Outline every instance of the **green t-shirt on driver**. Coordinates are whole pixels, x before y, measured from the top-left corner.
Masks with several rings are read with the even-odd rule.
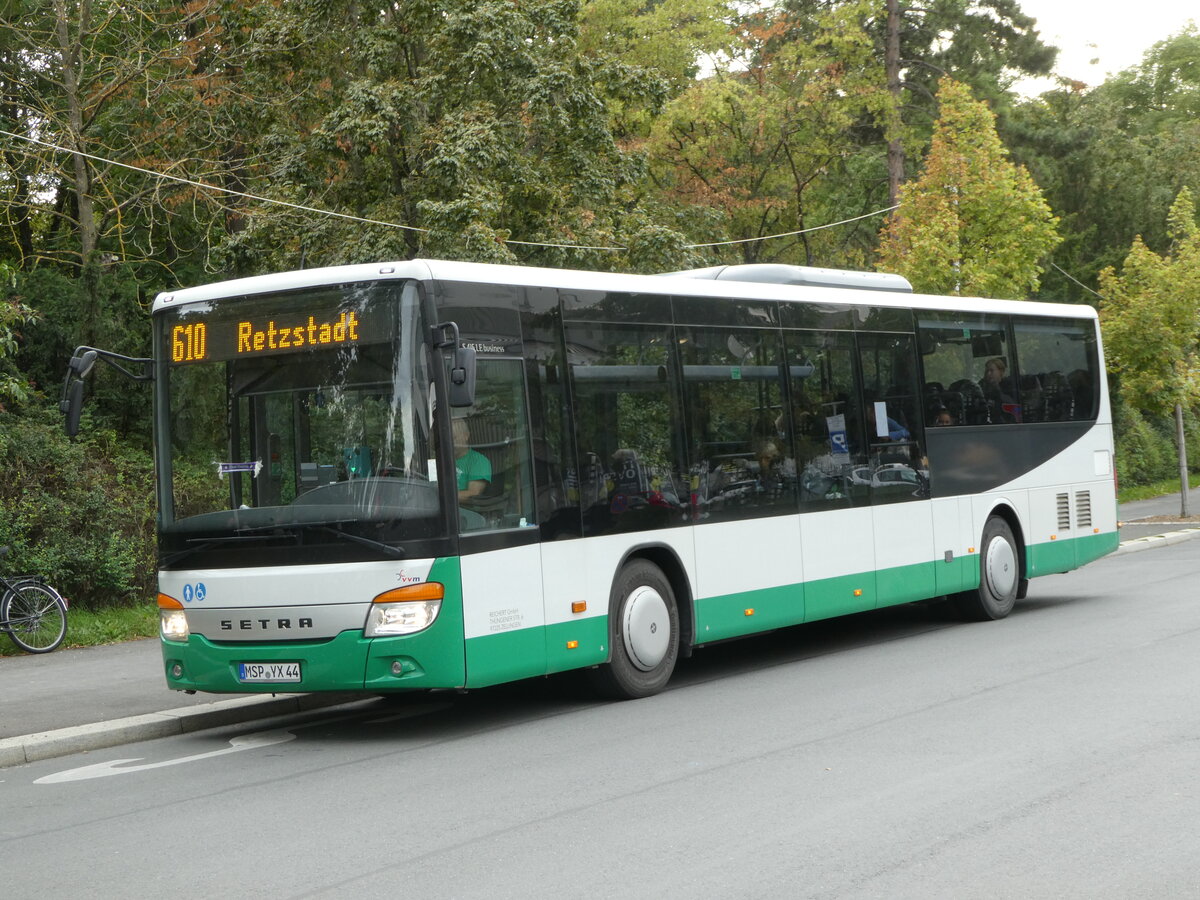
[[[482,480],[489,483],[492,479],[492,471],[490,462],[483,454],[473,449],[468,449],[462,457],[458,457],[455,461],[457,477],[457,490],[464,490],[468,488],[470,482]]]

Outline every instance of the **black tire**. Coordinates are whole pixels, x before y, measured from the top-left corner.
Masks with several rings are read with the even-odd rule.
[[[980,583],[977,589],[962,592],[955,597],[956,605],[962,617],[975,621],[999,620],[1011,613],[1016,600],[1022,576],[1020,569],[1020,547],[1008,523],[997,515],[987,519],[982,535],[979,549],[980,569]]]
[[[660,569],[647,560],[632,560],[623,568],[614,581],[610,597],[609,618],[610,662],[589,672],[593,685],[601,695],[616,699],[633,699],[650,696],[662,690],[671,678],[678,656],[680,638],[679,617],[675,597],[669,581]]]
[[[65,637],[67,612],[65,603],[56,592],[41,584],[27,582],[18,585],[6,595],[0,606],[0,621],[6,622],[13,642],[24,651],[31,653],[47,653],[57,648]]]

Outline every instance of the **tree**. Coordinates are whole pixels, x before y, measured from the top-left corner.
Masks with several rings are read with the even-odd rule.
[[[365,3],[355,0],[298,0],[283,5],[265,4],[257,38],[259,52],[240,73],[243,90],[297,97],[297,103],[277,104],[244,154],[246,182],[256,194],[406,227],[390,228],[258,206],[245,210],[245,229],[229,237],[224,248],[226,266],[244,271],[425,255],[511,262],[516,260],[595,267],[638,267],[645,262],[635,250],[621,255],[579,248],[575,245],[653,247],[652,257],[683,240],[659,241],[650,233],[666,225],[641,205],[635,189],[645,168],[642,156],[619,143],[612,125],[612,109],[653,108],[665,97],[664,79],[655,72],[615,58],[602,40],[583,50],[575,0],[484,0],[470,4],[441,0]]]
[[[1123,261],[1135,235],[1141,235],[1146,247],[1164,253],[1169,243],[1166,228],[1168,210],[1184,186],[1200,193],[1200,31],[1191,26],[1153,46],[1139,64],[1093,87],[1075,81],[1014,107],[1002,130],[1015,158],[1028,166],[1061,220],[1065,241],[1054,257],[1063,271],[1048,272],[1041,291],[1047,298],[1087,300],[1100,270]]]
[[[756,239],[867,212],[872,194],[850,171],[859,152],[852,130],[886,102],[870,41],[860,23],[872,6],[871,0],[858,0],[795,15],[775,10],[756,10],[741,22],[741,65],[719,70],[675,98],[654,123],[648,145],[652,176],[666,201],[682,211],[696,232],[713,240],[730,239],[742,241],[734,251],[742,262],[775,261],[853,265],[854,256],[864,257],[861,245],[838,243],[854,232],[806,234],[766,244]]]
[[[996,132],[994,115],[961,84],[945,77],[939,84],[940,114],[921,176],[901,189],[901,208],[891,216],[881,237],[879,268],[904,274],[918,291],[1023,298],[1037,290],[1041,268],[1039,263],[1059,241],[1054,217],[1026,169],[1012,163]]]
[[[1163,256],[1154,252],[1137,236],[1119,272],[1112,266],[1100,272],[1100,287],[1104,298],[1100,311],[1109,369],[1119,377],[1122,397],[1135,408],[1153,416],[1165,416],[1178,402],[1190,406],[1200,402],[1200,229],[1191,190],[1183,188],[1167,216],[1171,247]]]
[[[1011,102],[1010,85],[1018,75],[1048,75],[1058,50],[1042,43],[1033,19],[1022,12],[1018,0],[874,0],[860,16],[861,25],[871,37],[877,58],[884,63],[875,83],[887,91],[890,101],[873,122],[874,139],[885,144],[889,205],[894,204],[905,177],[906,159],[925,145],[936,113],[935,90],[939,78],[949,76],[970,86],[975,94],[1003,112]],[[796,16],[827,5],[819,0],[784,0],[782,8]]]

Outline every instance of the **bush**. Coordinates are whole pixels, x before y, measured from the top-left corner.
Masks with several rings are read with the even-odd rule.
[[[153,595],[155,579],[155,499],[153,462],[149,453],[125,445],[111,432],[90,432],[73,444],[63,434],[61,416],[47,405],[37,409],[27,407],[22,415],[0,411],[0,470],[6,474],[0,485],[0,543],[11,547],[4,571],[45,575],[75,606],[90,609],[142,602]]]
[[[1149,419],[1141,412],[1125,404],[1117,395],[1113,396],[1117,472],[1121,484],[1131,486],[1169,479],[1178,475],[1178,458],[1173,417]],[[1200,468],[1200,426],[1193,411],[1185,409],[1185,439],[1190,470]]]

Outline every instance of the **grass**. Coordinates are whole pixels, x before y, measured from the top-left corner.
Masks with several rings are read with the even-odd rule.
[[[95,646],[157,636],[158,628],[158,612],[156,606],[148,604],[134,607],[115,607],[97,610],[68,609],[67,632],[62,647]],[[0,634],[0,656],[15,656],[23,654],[6,634]]]
[[[1180,488],[1179,478],[1177,476],[1173,478],[1151,483],[1121,488],[1118,493],[1118,501],[1122,503],[1148,499],[1178,492]],[[1191,473],[1189,477],[1189,489],[1200,487],[1200,473]]]

